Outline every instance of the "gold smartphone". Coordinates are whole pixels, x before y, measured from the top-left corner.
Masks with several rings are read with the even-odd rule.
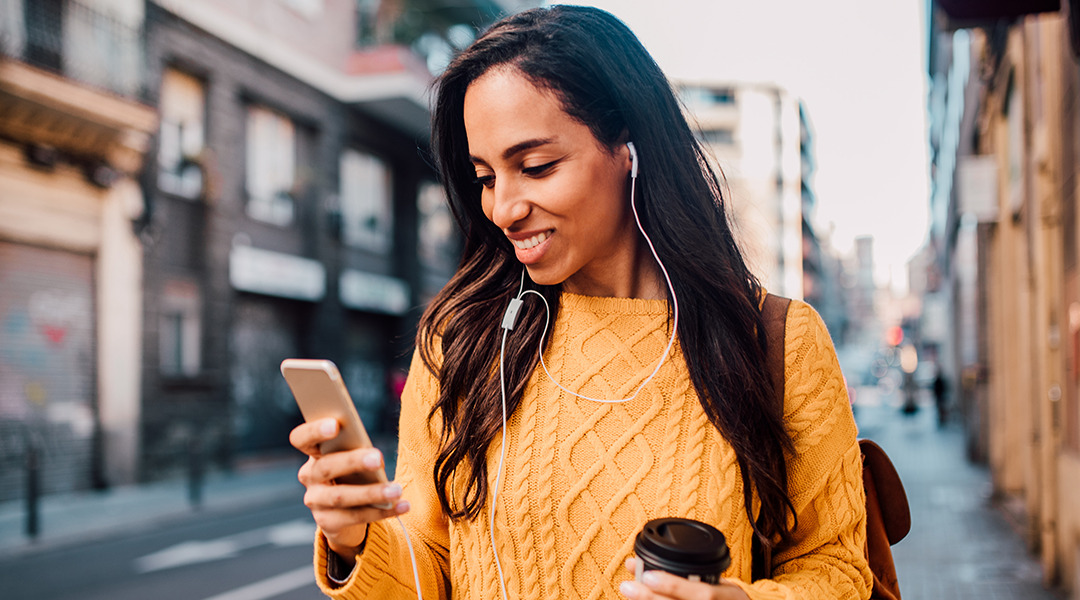
[[[288,384],[306,421],[311,422],[331,417],[338,421],[340,429],[336,437],[321,444],[320,451],[325,454],[347,450],[374,447],[357,412],[351,397],[335,364],[330,360],[307,359],[286,359],[281,363],[280,370]],[[361,472],[337,481],[346,484],[360,484],[389,483],[384,468],[371,472]],[[392,504],[373,505],[385,509],[392,509]]]

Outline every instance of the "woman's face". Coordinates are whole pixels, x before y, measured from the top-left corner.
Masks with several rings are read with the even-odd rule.
[[[479,184],[483,185],[481,197],[484,214],[504,232],[514,246],[517,259],[526,266],[533,281],[547,285],[562,283],[565,291],[590,295],[630,296],[637,277],[637,234],[629,204],[629,152],[623,144],[611,151],[598,142],[588,127],[568,115],[553,92],[536,87],[514,68],[496,67],[475,80],[468,88],[464,99],[464,120],[471,158]]]

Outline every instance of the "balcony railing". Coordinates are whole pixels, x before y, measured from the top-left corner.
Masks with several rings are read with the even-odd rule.
[[[0,0],[0,55],[60,74],[73,80],[126,97],[141,98],[145,82],[142,44],[143,36],[141,25],[132,25],[75,0]]]

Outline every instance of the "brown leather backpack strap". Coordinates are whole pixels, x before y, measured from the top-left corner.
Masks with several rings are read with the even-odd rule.
[[[782,414],[784,403],[785,376],[784,353],[787,315],[791,299],[767,293],[762,304],[762,320],[764,325],[766,341],[766,368],[772,381],[775,398],[775,409]],[[772,548],[764,544],[754,535],[751,548],[752,558],[752,580],[765,579],[771,576]]]
[[[762,306],[762,318],[765,326],[766,342],[766,366],[772,380],[777,410],[783,411],[785,378],[784,351],[787,315],[791,299],[767,293]]]

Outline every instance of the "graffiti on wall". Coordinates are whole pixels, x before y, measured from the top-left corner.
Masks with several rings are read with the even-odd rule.
[[[21,464],[27,443],[32,439],[45,455],[45,490],[78,489],[89,475],[90,440],[94,432],[93,402],[94,390],[92,263],[88,256],[0,242],[0,465]],[[10,468],[0,471],[0,500],[17,496],[22,482]]]

